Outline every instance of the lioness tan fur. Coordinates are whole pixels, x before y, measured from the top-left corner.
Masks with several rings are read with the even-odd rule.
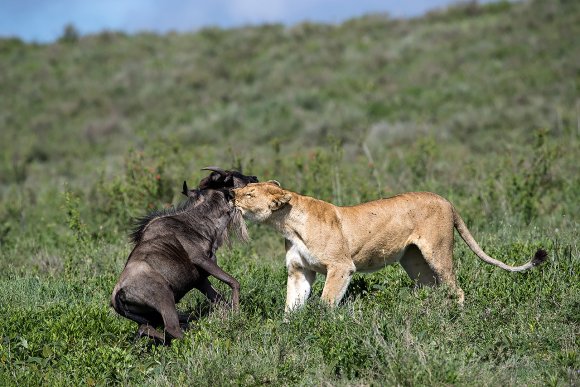
[[[337,305],[344,295],[354,272],[372,272],[399,261],[411,279],[422,285],[446,284],[456,294],[458,303],[463,304],[465,294],[456,282],[452,259],[455,228],[472,251],[485,262],[513,272],[527,270],[543,262],[548,254],[543,250],[538,250],[532,260],[521,266],[510,266],[487,255],[476,242],[452,204],[441,196],[427,192],[412,192],[348,207],[339,207],[324,201],[282,189],[277,182],[251,184],[234,190],[235,197],[234,202],[246,219],[270,225],[285,237],[286,261],[288,273],[286,307],[286,312],[304,304],[309,295],[316,273],[326,274],[326,280],[321,299],[333,306]]]

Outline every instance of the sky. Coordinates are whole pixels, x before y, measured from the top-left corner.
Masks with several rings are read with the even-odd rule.
[[[172,31],[194,31],[204,27],[215,26],[224,28],[269,23],[282,23],[286,25],[292,25],[305,21],[332,23],[338,23],[353,17],[375,12],[387,13],[393,17],[412,17],[421,15],[430,10],[440,8],[458,2],[457,0],[262,0],[53,0],[0,0],[0,37],[17,37],[25,41],[43,43],[51,42],[61,36],[65,25],[73,24],[81,34],[96,33],[104,30],[121,31],[132,33],[143,31],[163,32]]]

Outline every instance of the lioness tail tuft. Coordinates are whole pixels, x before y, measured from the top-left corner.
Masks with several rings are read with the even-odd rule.
[[[538,249],[535,254],[535,255],[532,260],[532,262],[533,266],[537,266],[544,262],[547,258],[547,253],[546,251],[542,249]]]

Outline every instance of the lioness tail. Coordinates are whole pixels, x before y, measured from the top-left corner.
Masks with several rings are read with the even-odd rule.
[[[524,265],[518,266],[511,266],[506,264],[487,255],[478,244],[473,237],[464,222],[455,209],[453,209],[454,225],[461,237],[469,247],[480,259],[489,264],[491,264],[511,272],[518,272],[527,270],[540,264],[547,259],[547,252],[542,249],[538,249],[532,259]]]

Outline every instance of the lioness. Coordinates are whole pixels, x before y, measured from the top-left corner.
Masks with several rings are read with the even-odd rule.
[[[459,304],[463,304],[465,294],[456,282],[452,259],[455,227],[470,249],[483,261],[511,272],[527,270],[543,262],[548,254],[540,248],[531,261],[521,266],[511,266],[488,256],[476,242],[458,213],[450,202],[434,193],[424,192],[412,192],[348,207],[339,207],[321,200],[295,193],[281,188],[277,182],[255,183],[234,190],[234,203],[248,220],[271,225],[285,237],[286,263],[288,271],[286,312],[304,304],[309,295],[316,273],[326,274],[326,280],[321,299],[334,307],[343,297],[354,271],[371,272],[398,261],[413,280],[422,285],[447,284],[456,295]]]

